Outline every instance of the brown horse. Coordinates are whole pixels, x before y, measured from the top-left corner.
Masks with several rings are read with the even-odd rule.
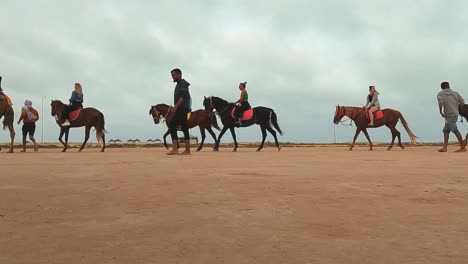
[[[217,123],[216,116],[208,111],[200,110],[202,109],[191,112],[190,118],[187,123],[188,127],[191,128],[199,126],[200,132],[202,137],[202,141],[196,151],[200,151],[203,147],[204,142],[206,137],[205,133],[205,129],[208,131],[215,141],[215,144],[217,141],[216,136],[212,129],[212,127],[216,128],[219,132],[220,129]],[[150,107],[149,113],[153,118],[155,124],[158,124],[163,117],[167,124],[171,124],[172,119],[174,114],[170,113],[169,110],[173,107],[165,104],[159,104]],[[171,133],[168,130],[163,137],[164,144],[167,150],[168,148],[166,137]]]
[[[0,120],[3,116],[4,118],[3,123],[3,127],[4,131],[7,127],[9,129],[11,142],[10,143],[10,148],[8,152],[9,153],[13,153],[14,141],[15,136],[15,132],[13,124],[14,120],[14,112],[12,106],[8,104],[7,100],[0,91]]]
[[[361,131],[364,133],[370,145],[370,150],[374,149],[367,130],[369,122],[368,112],[365,108],[342,106],[337,106],[334,117],[334,123],[338,124],[344,116],[349,117],[356,125],[356,130],[354,138],[352,144],[349,149],[350,151],[353,149],[356,140]],[[374,121],[374,125],[372,128],[380,127],[385,125],[389,128],[392,134],[392,140],[390,145],[387,150],[391,150],[393,146],[396,137],[398,137],[398,144],[403,150],[404,148],[401,142],[401,138],[400,133],[396,128],[397,122],[400,120],[408,134],[412,143],[416,143],[416,138],[417,138],[409,128],[407,123],[403,116],[399,111],[391,109],[382,109],[383,117]]]
[[[51,115],[55,117],[56,121],[60,128],[60,133],[59,140],[64,146],[62,153],[66,151],[68,147],[68,143],[69,129],[73,127],[81,127],[85,126],[85,139],[79,150],[80,153],[84,148],[89,138],[91,128],[95,127],[96,131],[96,135],[98,142],[102,145],[101,152],[104,152],[105,146],[105,135],[106,131],[104,127],[105,125],[104,115],[98,110],[94,108],[86,108],[82,109],[79,115],[76,120],[70,122],[71,125],[66,127],[60,126],[63,122],[62,113],[64,109],[67,105],[58,100],[52,100],[51,105]],[[62,141],[62,138],[65,133],[65,142]]]

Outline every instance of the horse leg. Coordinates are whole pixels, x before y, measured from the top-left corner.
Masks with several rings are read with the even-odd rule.
[[[207,130],[209,133],[213,138],[215,142],[215,146],[217,141],[216,136],[214,132],[211,127],[208,127]]]
[[[167,151],[169,149],[167,144],[166,137],[170,134],[170,130],[169,130],[164,134],[163,139],[164,145]]]
[[[77,151],[80,152],[84,149],[84,148],[90,136],[90,134],[91,126],[86,126],[85,131],[85,137],[84,141],[81,146],[79,150]]]
[[[263,150],[264,143],[267,135],[266,130],[266,128],[262,126],[261,127],[262,137],[262,141],[258,149],[257,148],[257,152],[261,151],[262,148]]]
[[[395,139],[397,135],[395,127],[392,127],[387,125],[387,126],[390,130],[392,135],[392,139],[390,145],[387,149],[387,151],[391,151],[391,150],[393,147]]]
[[[354,138],[352,143],[350,147],[349,146],[349,151],[353,151],[351,150],[353,149],[355,145],[355,140],[356,142],[357,138],[361,131],[361,128],[356,128],[356,130]]]
[[[10,151],[9,149],[8,153],[13,153],[14,145],[14,139],[16,134],[14,128],[14,126],[12,125],[7,126],[9,127],[10,135],[11,142],[10,143]]]
[[[373,149],[373,144],[370,139],[370,137],[367,131],[367,129],[364,129],[362,130],[366,137],[370,145],[369,151],[372,151]]]
[[[236,152],[238,147],[237,139],[236,138],[235,129],[236,128],[232,127],[230,129],[232,137],[234,141],[234,147],[233,152]]]
[[[398,144],[402,149],[406,149],[405,148],[402,144],[401,139],[401,133],[395,128],[394,128],[396,135],[398,139]]]
[[[102,137],[102,143],[103,145],[100,152],[104,152],[106,146],[105,139],[105,135],[103,132]]]
[[[199,152],[203,147],[204,142],[206,137],[205,130],[205,129],[200,127],[200,131],[202,139],[200,144],[196,151]]]
[[[278,149],[279,152],[281,150],[281,146],[280,148],[279,143],[277,137],[275,129],[274,131],[271,127],[266,127],[266,130],[270,132],[273,136],[275,140],[275,143]]]
[[[465,145],[468,145],[468,132],[466,135],[465,141]]]
[[[65,147],[63,151],[61,152],[66,152],[66,151],[68,147],[68,142],[69,132],[69,128],[66,128],[65,131]]]
[[[66,145],[64,141],[62,139],[65,132],[65,129],[62,127],[60,131],[59,139],[59,143],[60,141],[64,147],[65,148],[61,151],[64,152],[66,151]]]
[[[219,151],[219,148],[222,136],[224,135],[228,128],[229,127],[224,126],[218,137],[218,139],[216,143],[215,142],[215,146],[213,150],[214,151]]]

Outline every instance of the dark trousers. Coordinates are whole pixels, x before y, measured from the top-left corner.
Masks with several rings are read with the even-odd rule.
[[[74,101],[70,105],[65,107],[62,113],[62,119],[68,119],[71,112],[75,111],[76,110],[81,109],[83,108],[82,103]]]
[[[190,110],[181,106],[177,110],[175,114],[169,127],[169,128],[171,135],[172,140],[178,140],[177,133],[177,126],[180,125],[184,135],[184,140],[189,140],[189,134],[187,122],[187,114],[188,114]]]
[[[236,109],[236,112],[237,118],[242,118],[243,116],[244,111],[245,111],[251,108],[251,107],[248,101],[242,101],[240,106]]]

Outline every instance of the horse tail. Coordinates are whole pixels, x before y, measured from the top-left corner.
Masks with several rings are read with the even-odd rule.
[[[99,113],[97,121],[95,128],[96,128],[96,137],[98,141],[101,145],[105,144],[104,139],[105,133],[107,133],[107,131],[105,129],[105,122],[104,115],[101,113]]]
[[[270,115],[269,119],[270,123],[270,127],[273,129],[275,129],[281,134],[279,135],[283,135],[283,133],[280,127],[279,126],[277,119],[277,116],[274,110],[270,109]]]
[[[219,131],[221,131],[221,129],[218,124],[216,116],[217,115],[213,112],[209,112],[209,119],[212,126],[213,127]]]
[[[402,124],[407,132],[412,144],[416,144],[417,143],[416,139],[418,138],[410,129],[406,121],[400,111],[399,113],[399,118],[402,123]]]

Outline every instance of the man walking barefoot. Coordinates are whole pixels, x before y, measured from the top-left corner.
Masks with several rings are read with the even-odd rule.
[[[450,89],[450,86],[448,82],[442,82],[441,87],[442,91],[439,92],[437,96],[439,107],[440,115],[445,118],[445,125],[443,129],[444,137],[444,143],[443,148],[437,151],[442,152],[447,152],[448,143],[449,137],[450,132],[453,132],[456,136],[460,144],[460,149],[455,152],[466,152],[466,144],[462,137],[462,136],[457,127],[457,122],[459,114],[459,106],[464,104],[463,98],[456,92]]]
[[[170,114],[173,115],[172,121],[169,125],[170,130],[172,139],[172,150],[167,153],[169,155],[173,155],[177,154],[184,155],[191,155],[190,146],[190,141],[188,128],[187,123],[187,115],[191,110],[191,97],[189,91],[189,87],[190,83],[183,79],[181,70],[176,68],[177,69],[172,70],[171,74],[173,81],[177,83],[174,92],[174,107],[170,109]],[[179,123],[183,132],[185,141],[185,151],[181,153],[178,153],[178,146],[177,127]]]

